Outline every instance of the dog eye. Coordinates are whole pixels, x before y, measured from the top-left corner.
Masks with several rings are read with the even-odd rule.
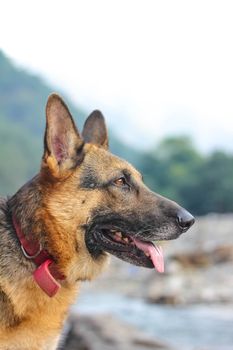
[[[127,185],[126,180],[124,177],[120,177],[122,178],[119,178],[115,180],[114,179],[114,184],[119,187],[123,187],[123,186]]]

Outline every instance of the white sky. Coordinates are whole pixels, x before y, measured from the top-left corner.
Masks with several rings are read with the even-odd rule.
[[[109,122],[126,141],[140,147],[155,143],[165,135],[173,133],[187,133],[192,134],[197,145],[205,150],[219,146],[233,150],[233,1],[151,0],[82,0],[43,0],[37,1],[27,0],[1,1],[0,16],[0,47],[19,64],[43,75],[50,82],[64,90],[75,102],[90,111],[95,108],[102,109]]]

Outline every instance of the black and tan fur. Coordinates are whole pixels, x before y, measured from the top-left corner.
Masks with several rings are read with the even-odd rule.
[[[120,246],[109,239],[110,228],[117,229],[131,236],[135,235],[143,241],[172,239],[177,237],[193,223],[193,217],[175,203],[152,192],[144,185],[140,174],[127,162],[111,154],[108,150],[108,139],[104,120],[100,112],[94,111],[86,121],[81,137],[77,129],[66,105],[58,95],[53,94],[49,97],[46,109],[46,118],[45,146],[40,173],[9,199],[0,198],[0,350],[55,350],[69,307],[75,300],[81,281],[89,280],[97,276],[105,267],[110,253],[134,264],[151,267],[149,259],[138,252]],[[32,274],[35,269],[34,263],[24,257],[12,223],[12,214],[16,217],[26,237],[37,239],[53,258],[58,268],[66,277],[58,294],[52,298],[48,297],[33,280]]]

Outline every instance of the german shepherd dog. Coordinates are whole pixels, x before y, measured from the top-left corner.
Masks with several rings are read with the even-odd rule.
[[[48,99],[46,110],[46,128],[44,140],[44,151],[40,172],[9,199],[0,197],[0,350],[53,350],[57,348],[60,333],[70,306],[75,300],[81,281],[90,280],[97,276],[103,269],[108,259],[109,253],[135,265],[151,268],[155,267],[159,272],[163,272],[163,257],[161,248],[152,242],[159,240],[169,240],[177,238],[180,234],[188,230],[194,222],[193,216],[174,202],[150,191],[143,183],[141,174],[129,163],[111,154],[108,150],[108,139],[104,119],[100,111],[94,111],[85,122],[82,135],[78,132],[67,106],[57,94],[52,94]]]

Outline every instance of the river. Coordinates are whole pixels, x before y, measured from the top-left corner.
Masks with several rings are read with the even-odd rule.
[[[181,350],[233,350],[233,305],[208,305],[176,306],[164,306],[149,304],[140,299],[135,299],[116,294],[101,294],[85,293],[79,297],[77,304],[74,306],[74,310],[82,314],[111,314],[135,326],[155,337]]]

